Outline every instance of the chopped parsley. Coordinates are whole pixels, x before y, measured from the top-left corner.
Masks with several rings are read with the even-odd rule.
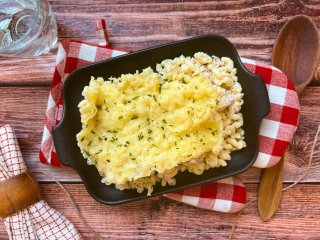
[[[132,98],[132,100],[135,100],[139,98],[139,96],[135,96],[137,97]]]
[[[94,154],[96,155],[100,154],[102,151],[102,149],[97,152]]]
[[[216,100],[216,105],[219,105],[219,100]]]
[[[182,78],[182,83],[185,84],[187,84],[187,82],[183,79]]]
[[[144,137],[142,133],[141,132],[138,136],[138,140],[142,140]]]
[[[159,92],[161,95],[162,84],[164,83],[160,83],[159,86]]]
[[[96,134],[96,131],[95,133],[92,129],[91,132],[92,134]]]
[[[157,101],[157,97],[156,99],[155,95],[153,95],[153,98],[156,103]]]
[[[190,137],[190,134],[186,134],[186,137]]]
[[[164,119],[161,121],[166,124],[168,122]]]
[[[112,137],[112,140],[111,138],[110,142],[114,142],[118,140],[118,138]]]
[[[82,137],[81,142],[84,140],[84,137]]]
[[[148,133],[151,134],[152,132],[152,130],[150,129],[148,129]]]
[[[118,119],[122,119],[123,117],[124,116],[119,116]]]
[[[130,119],[133,120],[138,118],[139,117],[135,115]]]

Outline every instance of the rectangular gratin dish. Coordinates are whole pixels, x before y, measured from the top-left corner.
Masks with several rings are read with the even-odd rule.
[[[226,38],[216,35],[206,35],[175,42],[168,44],[139,51],[99,62],[77,69],[68,76],[63,87],[63,102],[64,106],[63,117],[60,123],[55,128],[53,132],[53,138],[57,154],[61,162],[77,171],[91,196],[98,201],[107,204],[118,204],[134,200],[142,199],[148,197],[146,191],[142,193],[137,193],[135,189],[121,191],[117,189],[112,185],[108,186],[100,182],[102,178],[99,174],[94,165],[89,166],[81,153],[76,140],[76,135],[81,129],[80,115],[78,107],[79,102],[83,99],[82,92],[84,87],[89,84],[91,76],[107,79],[111,76],[118,77],[122,74],[132,73],[150,66],[154,69],[157,63],[165,59],[172,59],[181,55],[188,56],[192,56],[197,52],[202,52],[220,57],[228,57],[232,59],[237,70],[238,80],[243,89],[244,97],[244,104],[241,110],[244,121],[245,140],[247,147],[231,154],[231,159],[226,167],[215,168],[207,170],[201,175],[197,175],[186,172],[179,173],[175,176],[176,180],[176,185],[162,187],[159,182],[154,188],[152,196],[163,194],[169,192],[191,187],[213,181],[239,174],[248,169],[255,162],[259,149],[259,129],[261,121],[269,112],[269,100],[266,87],[263,80],[260,76],[251,73],[244,67],[234,46]]]

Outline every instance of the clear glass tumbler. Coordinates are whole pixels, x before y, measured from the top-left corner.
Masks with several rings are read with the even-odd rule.
[[[38,56],[50,50],[57,42],[57,27],[56,22],[51,10],[50,6],[46,0],[0,0],[0,55],[5,56],[24,56],[22,57]]]

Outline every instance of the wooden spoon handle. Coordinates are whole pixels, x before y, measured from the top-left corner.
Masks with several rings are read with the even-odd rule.
[[[258,196],[258,208],[260,216],[261,216],[262,220],[267,221],[274,215],[277,210],[281,200],[282,188],[283,175],[284,159],[284,155],[275,166],[265,169],[263,172],[260,184]]]

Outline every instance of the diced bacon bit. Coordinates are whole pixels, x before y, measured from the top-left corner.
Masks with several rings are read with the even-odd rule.
[[[217,107],[218,112],[219,111],[222,111],[232,104],[234,102],[234,98],[232,94],[227,94],[223,96],[222,97]]]
[[[203,158],[198,158],[191,160],[190,163],[195,164],[195,163],[199,163],[203,161]]]
[[[169,186],[170,184],[171,186],[176,184],[176,179],[172,178],[168,179],[166,179],[166,180]]]

